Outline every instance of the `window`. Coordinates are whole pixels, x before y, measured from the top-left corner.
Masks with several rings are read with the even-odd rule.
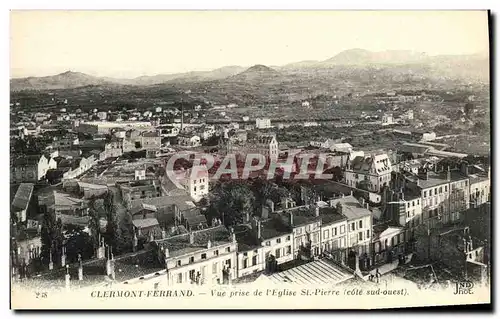
[[[439,194],[443,193],[442,192],[442,187],[439,187]]]
[[[203,259],[201,260],[206,259],[206,253],[202,253],[204,254],[201,254],[201,259]]]
[[[412,207],[415,207],[415,201],[412,201]]]
[[[361,240],[359,241],[363,240],[363,234],[364,233],[360,232],[358,234],[358,240]]]
[[[419,200],[418,198],[417,201],[417,205],[420,205]]]
[[[291,240],[291,236],[289,234],[286,238],[286,241],[290,241]]]
[[[409,219],[410,215],[410,211],[407,211],[407,216]]]
[[[297,228],[296,231],[296,232],[299,236],[301,233],[302,228]]]
[[[215,250],[214,253],[215,256],[218,256],[219,254],[218,250]]]
[[[252,257],[252,266],[258,265],[257,264],[257,256],[256,255]]]
[[[351,223],[351,231],[354,231],[355,229],[355,223]]]
[[[226,252],[230,252],[231,251],[229,246],[228,248],[227,246],[226,251]]]
[[[266,241],[265,245],[268,246],[270,246],[270,241]]]
[[[408,202],[407,206],[409,209],[410,206],[410,202]]]
[[[182,273],[179,273],[177,276],[177,283],[182,283]]]
[[[370,230],[367,230],[366,234],[366,238],[369,238],[370,236]]]
[[[435,188],[434,191],[434,195],[437,195],[437,188]]]
[[[448,188],[446,184],[444,187],[444,190],[446,193]]]
[[[324,239],[328,239],[329,237],[329,230],[325,230],[324,233],[324,237],[323,235]]]
[[[205,189],[205,185],[200,185],[200,190],[204,190]]]
[[[213,274],[217,274],[217,263],[214,263],[212,266],[212,272]]]
[[[287,246],[286,249],[286,254],[289,255],[291,254],[291,246]]]
[[[194,263],[194,257],[190,257],[189,262],[190,263]]]
[[[344,234],[345,232],[345,227],[346,226],[342,225],[340,227],[340,234]]]
[[[226,265],[230,268],[231,268],[231,259],[227,259],[225,262]]]
[[[425,199],[427,196],[427,191],[424,191],[423,196]]]
[[[177,260],[177,266],[181,266],[182,264],[181,260]]]
[[[359,223],[359,228],[363,228],[362,224],[362,220],[360,220]]]
[[[281,249],[277,249],[276,248],[275,253],[276,258],[280,258],[281,256]]]
[[[195,185],[194,188],[195,193],[197,189]]]
[[[281,238],[278,238],[276,241],[278,244],[281,243]]]
[[[335,227],[334,229],[333,227],[332,236],[336,236],[337,234],[337,227]]]
[[[195,270],[190,270],[189,273],[189,277],[191,280],[195,280]]]

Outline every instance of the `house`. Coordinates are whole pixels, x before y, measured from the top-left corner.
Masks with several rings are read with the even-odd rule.
[[[106,194],[109,190],[107,186],[105,185],[101,185],[89,183],[82,182],[78,181],[77,184],[81,193],[83,193],[84,199],[88,199],[92,197],[98,197]]]
[[[373,234],[372,233],[372,214],[368,207],[367,203],[365,208],[362,201],[361,204],[353,195],[332,199],[330,201],[330,207],[336,207],[338,212],[347,218],[347,246],[349,250],[348,261],[350,267],[355,268],[355,264],[359,263],[361,266],[361,270],[366,269],[371,265],[371,242]]]
[[[11,170],[11,182],[16,183],[28,182],[35,183],[44,178],[48,170],[57,168],[57,164],[54,159],[45,155],[29,155],[14,159]]]
[[[449,270],[467,280],[483,282],[486,281],[490,260],[489,252],[485,248],[485,243],[470,234],[468,227],[458,227],[452,229],[431,234],[430,243],[430,257],[434,260],[438,260],[446,265]]]
[[[19,222],[24,223],[27,219],[27,214],[33,193],[34,185],[33,183],[21,183],[18,188],[14,197],[11,207],[11,213],[15,214]]]
[[[260,154],[269,159],[276,161],[279,155],[279,149],[278,142],[274,134],[260,134],[255,138],[248,140],[245,142],[241,142],[234,139],[230,139],[227,141],[226,148],[228,154],[237,154],[241,156],[245,157],[249,154]]]
[[[178,143],[180,146],[188,148],[197,147],[201,145],[201,140],[200,136],[191,134],[189,133],[180,133],[177,135],[178,141]]]
[[[316,140],[311,140],[310,143],[311,146],[321,148],[328,149],[332,149],[330,148],[341,141],[337,139],[324,138],[320,138]]]
[[[276,216],[269,218],[267,214],[261,218],[255,217],[251,218],[247,216],[246,224],[240,225],[235,227],[235,232],[238,244],[238,252],[237,256],[238,264],[238,277],[246,276],[260,271],[273,272],[278,270],[280,265],[290,261],[294,259],[293,248],[293,235],[292,228]]]
[[[372,192],[380,192],[384,185],[388,185],[391,179],[392,164],[387,154],[383,153],[384,154],[378,154],[365,157],[361,156],[358,156],[348,163],[344,176],[346,184],[352,187],[362,188]]]
[[[117,185],[120,189],[123,200],[126,206],[129,207],[134,200],[141,199],[159,197],[162,195],[160,180],[136,180],[125,183],[118,183]]]
[[[183,172],[179,171],[177,175],[176,173],[177,182],[184,187],[184,188],[194,201],[198,201],[202,198],[208,194],[209,188],[209,177],[207,168],[203,165],[198,165],[200,166],[195,166]]]
[[[139,238],[147,239],[145,241],[151,241],[151,239],[160,238],[163,234],[156,216],[157,209],[154,206],[144,205],[141,209],[131,212],[132,218],[132,222],[134,230],[134,234]]]
[[[353,149],[352,145],[351,145],[348,143],[337,143],[330,146],[330,150],[333,152],[338,152],[351,153]]]
[[[224,225],[218,225],[217,226],[172,237],[154,241],[153,246],[160,262],[168,271],[162,280],[166,285],[170,286],[192,284],[207,284],[211,285],[216,284],[229,284],[233,280],[237,278],[237,259],[236,255],[237,249],[237,244],[235,234],[230,232]]]
[[[319,208],[306,206],[299,206],[285,210],[282,215],[285,221],[293,230],[293,236],[294,240],[293,251],[294,258],[297,258],[309,260],[315,256],[319,256],[321,253],[321,218],[319,212]]]
[[[404,228],[400,226],[393,226],[388,223],[381,223],[383,224],[374,225],[373,228],[372,254],[371,258],[373,262],[373,265],[377,265],[394,262],[402,255],[406,253],[405,236]]]
[[[390,125],[394,124],[394,120],[393,115],[392,113],[387,113],[383,115],[382,120],[382,124],[383,126]]]
[[[272,127],[271,124],[271,120],[268,118],[258,118],[256,119],[256,123],[255,125],[257,129],[267,129]]]
[[[321,251],[325,254],[329,255],[335,261],[343,263],[347,260],[347,217],[338,212],[336,208],[325,202],[319,202],[318,205],[320,210],[321,224]]]

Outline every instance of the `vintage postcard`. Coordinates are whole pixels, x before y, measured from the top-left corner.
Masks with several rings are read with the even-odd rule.
[[[10,140],[10,249],[11,309],[365,309],[490,304],[491,252],[490,84],[489,11],[11,11]]]

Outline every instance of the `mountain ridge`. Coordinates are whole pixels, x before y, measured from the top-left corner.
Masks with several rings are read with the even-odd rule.
[[[488,56],[484,54],[458,55],[442,55],[430,56],[423,52],[417,52],[409,50],[389,50],[377,52],[356,48],[343,51],[328,59],[322,61],[310,60],[295,62],[272,68],[262,64],[257,64],[247,68],[242,66],[232,65],[223,67],[208,71],[194,71],[181,73],[148,75],[127,79],[94,76],[79,72],[69,70],[59,74],[40,77],[11,78],[10,83],[11,91],[34,90],[66,89],[87,86],[106,85],[110,86],[121,85],[146,86],[166,83],[210,81],[214,80],[235,81],[260,81],[270,79],[277,79],[287,72],[295,70],[307,72],[312,69],[318,70],[341,66],[350,67],[389,66],[393,67],[400,66],[422,70],[422,66],[431,67],[438,73],[442,71],[452,77],[455,73],[464,78],[470,74],[485,78],[489,71]]]

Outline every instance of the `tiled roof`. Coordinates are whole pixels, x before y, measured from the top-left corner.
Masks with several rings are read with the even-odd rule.
[[[144,219],[135,219],[132,221],[134,226],[138,228],[145,228],[157,226],[159,225],[158,220],[155,218],[148,218]]]
[[[14,211],[27,209],[30,200],[33,192],[34,184],[30,183],[22,183],[18,188],[13,201],[12,204],[12,208]]]
[[[348,220],[356,219],[367,216],[371,216],[371,212],[367,209],[362,206],[354,196],[347,196],[331,200],[331,202],[335,207],[339,202],[342,207],[342,214],[346,216]]]
[[[216,246],[231,242],[231,235],[225,226],[222,225],[194,232],[155,241],[158,246],[168,248],[171,257],[178,256],[197,251],[206,249],[208,241],[211,240],[212,246]],[[193,244],[190,243],[190,233],[193,237]]]
[[[285,283],[305,285],[321,284],[322,285],[326,284],[335,285],[343,282],[354,277],[354,275],[346,270],[324,260],[311,262],[282,272],[275,273],[269,276],[261,277],[275,284],[281,284]]]

